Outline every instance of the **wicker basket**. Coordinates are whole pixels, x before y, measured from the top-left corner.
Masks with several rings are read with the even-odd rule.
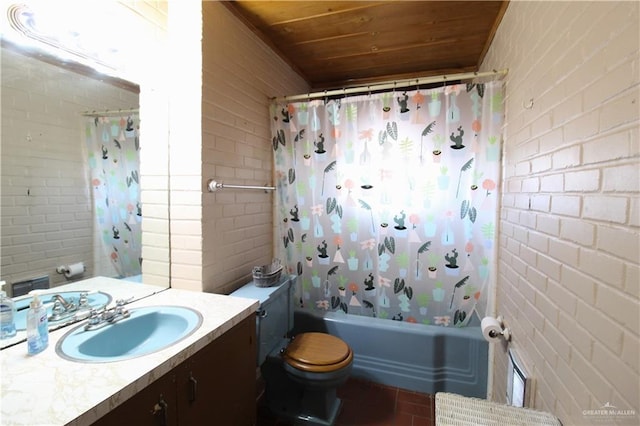
[[[253,281],[257,287],[271,287],[279,282],[283,267],[278,260],[274,260],[270,265],[257,266],[253,268]]]
[[[560,421],[550,413],[527,408],[518,408],[496,403],[478,398],[466,397],[452,393],[438,392],[435,397],[436,425],[441,426],[501,425],[520,426],[561,426]]]

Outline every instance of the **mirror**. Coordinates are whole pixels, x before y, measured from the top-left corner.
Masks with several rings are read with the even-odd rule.
[[[138,137],[138,88],[134,85],[122,88],[22,54],[7,47],[2,47],[2,137],[1,141],[2,163],[2,279],[7,280],[10,294],[21,295],[12,284],[49,275],[51,287],[96,275],[140,280],[141,206],[138,185],[139,178]],[[83,271],[78,270],[79,263],[85,266]],[[107,188],[110,180],[115,188]],[[115,203],[127,203],[118,208]]]
[[[144,80],[138,84],[100,73],[88,66],[69,59],[69,55],[59,55],[32,46],[27,48],[2,35],[1,72],[2,83],[0,165],[2,235],[0,279],[7,281],[6,290],[11,297],[13,284],[22,282],[37,287],[48,278],[50,289],[96,276],[117,278],[137,288],[132,293],[140,298],[169,286],[168,259],[161,253],[161,265],[153,258],[151,268],[140,268],[144,233],[154,247],[168,247],[168,225],[156,220],[168,217],[168,188],[159,188],[159,182],[168,182],[168,164],[165,171],[156,164],[146,167],[152,170],[151,206],[153,226],[141,226],[145,216],[145,196],[140,194],[140,181],[144,180],[145,167],[136,167],[136,154],[146,149],[147,153],[167,151],[166,140],[157,137],[159,131],[154,128],[154,138],[140,137],[138,110],[141,89],[146,85]],[[106,184],[114,184],[113,192],[106,191]],[[159,146],[144,145],[151,139]],[[112,212],[107,209],[114,205],[120,207]],[[123,194],[136,198],[118,198]]]

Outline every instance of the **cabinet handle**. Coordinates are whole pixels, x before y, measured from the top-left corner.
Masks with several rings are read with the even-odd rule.
[[[267,310],[263,309],[260,309],[256,311],[256,316],[261,319],[264,318],[265,318],[269,315],[268,314]]]
[[[197,384],[197,380],[195,379],[191,373],[190,372],[189,383],[189,387],[188,398],[189,402],[194,402],[196,399]]]
[[[162,393],[158,402],[154,406],[153,410],[151,412],[156,418],[160,426],[168,426],[168,404],[164,401]]]

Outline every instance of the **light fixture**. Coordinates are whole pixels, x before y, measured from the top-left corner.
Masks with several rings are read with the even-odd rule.
[[[113,2],[46,2],[32,1],[28,3],[15,3],[7,5],[2,24],[2,38],[15,45],[38,50],[65,60],[74,61],[90,67],[100,72],[113,75],[123,60],[121,53],[114,46],[121,46],[122,41],[118,32],[118,11],[104,8]],[[86,3],[90,3],[91,9]]]

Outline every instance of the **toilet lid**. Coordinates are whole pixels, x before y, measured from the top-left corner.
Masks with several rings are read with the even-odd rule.
[[[341,363],[352,356],[350,348],[343,340],[325,333],[309,332],[297,335],[294,340],[290,343],[285,352],[286,358],[292,361],[313,366],[327,366]]]

